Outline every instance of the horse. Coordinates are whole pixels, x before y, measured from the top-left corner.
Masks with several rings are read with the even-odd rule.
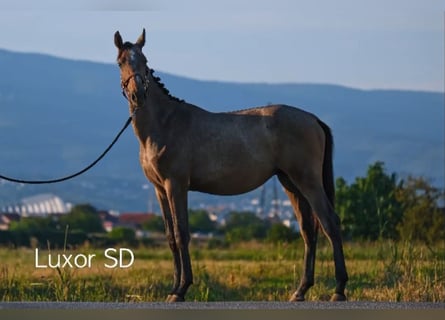
[[[189,248],[190,237],[188,221],[188,190],[218,195],[233,195],[248,192],[260,186],[273,176],[277,176],[289,198],[300,226],[300,232],[305,244],[303,276],[297,289],[290,297],[290,301],[304,301],[306,292],[314,283],[314,273],[317,236],[320,227],[332,245],[335,265],[336,288],[331,301],[346,301],[344,290],[348,277],[346,269],[340,227],[340,220],[334,209],[335,193],[333,173],[333,138],[330,128],[315,115],[295,107],[284,105],[271,105],[230,112],[213,113],[172,96],[160,80],[148,66],[146,57],[142,52],[146,39],[144,30],[135,43],[124,42],[118,30],[114,35],[114,43],[118,51],[117,61],[120,71],[122,92],[128,101],[129,111],[133,118],[132,125],[140,147],[139,158],[145,176],[153,184],[163,217],[166,237],[173,256],[174,273],[172,290],[165,301],[170,302],[184,301],[187,290],[193,282],[193,278]]]

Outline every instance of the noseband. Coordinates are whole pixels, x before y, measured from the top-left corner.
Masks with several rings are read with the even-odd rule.
[[[128,77],[125,81],[123,79],[121,82],[122,93],[124,97],[128,100],[129,100],[129,94],[127,89],[129,82],[132,78],[140,77],[142,79],[143,83],[144,91],[147,96],[148,91],[148,87],[149,81],[147,74],[148,74],[148,70],[147,69],[145,76],[143,76],[139,73],[138,72],[134,73]]]

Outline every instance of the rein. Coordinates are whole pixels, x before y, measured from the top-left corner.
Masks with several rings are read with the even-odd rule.
[[[10,182],[26,184],[49,184],[62,182],[76,177],[86,172],[96,165],[100,161],[104,158],[118,140],[122,134],[127,128],[130,124],[132,120],[139,108],[135,108],[130,116],[122,128],[115,137],[110,144],[102,153],[99,157],[90,164],[83,169],[73,174],[59,178],[46,180],[29,180],[13,178],[5,176],[0,174],[0,179],[2,179]],[[129,97],[127,92],[127,88],[129,81],[133,78],[139,77],[143,80],[144,89],[147,95],[149,81],[148,78],[148,73],[149,69],[147,68],[145,77],[138,73],[134,73],[129,76],[126,80],[121,80],[122,95],[129,101]]]
[[[111,143],[99,157],[89,165],[83,169],[73,174],[63,177],[55,179],[45,180],[25,180],[7,177],[0,174],[0,179],[2,179],[10,182],[26,184],[49,184],[56,183],[68,180],[78,176],[84,173],[89,170],[93,167],[107,154],[123,133],[130,124],[137,110],[137,108],[130,116],[126,122],[123,127],[118,133]]]

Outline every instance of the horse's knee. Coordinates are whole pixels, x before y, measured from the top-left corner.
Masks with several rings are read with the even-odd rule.
[[[177,250],[176,241],[174,235],[168,232],[167,232],[166,236],[167,240],[169,246],[172,251],[176,251]]]
[[[182,231],[175,233],[174,240],[175,244],[178,249],[186,248],[188,245],[190,241],[190,236],[189,232],[180,232]]]

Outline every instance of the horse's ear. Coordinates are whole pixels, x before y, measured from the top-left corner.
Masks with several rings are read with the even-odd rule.
[[[123,41],[121,36],[119,32],[120,31],[116,31],[114,35],[114,42],[115,46],[119,49],[121,49],[123,45]]]
[[[141,49],[145,44],[145,28],[143,28],[143,32],[142,33],[137,40],[136,43]]]

